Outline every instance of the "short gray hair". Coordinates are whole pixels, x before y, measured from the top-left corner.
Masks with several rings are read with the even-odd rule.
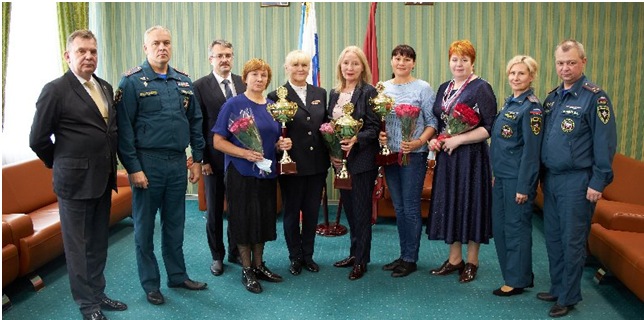
[[[68,52],[71,48],[72,44],[76,38],[89,39],[93,39],[96,43],[97,41],[95,35],[89,30],[84,29],[80,30],[77,30],[70,34],[70,35],[67,40],[66,49]]]
[[[563,41],[559,43],[555,50],[555,52],[560,49],[564,52],[568,52],[569,50],[573,48],[577,49],[578,52],[581,60],[585,58],[585,52],[583,44],[575,40],[569,39]]]
[[[149,34],[154,31],[159,30],[166,32],[171,36],[172,35],[169,29],[166,28],[160,25],[156,25],[148,29],[144,32],[144,43],[145,43]]]
[[[219,45],[225,48],[228,48],[233,49],[233,45],[229,41],[222,39],[219,39],[215,40],[210,44],[208,52],[209,52],[209,56],[212,57],[212,50],[215,45]]]

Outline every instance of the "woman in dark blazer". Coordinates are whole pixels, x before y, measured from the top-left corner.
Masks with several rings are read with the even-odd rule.
[[[311,272],[319,272],[319,266],[313,259],[315,237],[321,197],[329,166],[329,156],[319,129],[322,124],[328,121],[326,113],[326,90],[322,88],[313,86],[306,83],[311,64],[311,57],[303,51],[298,50],[288,53],[284,66],[289,79],[284,86],[287,90],[286,100],[297,103],[298,108],[293,120],[287,124],[288,135],[293,142],[293,146],[289,153],[292,160],[296,162],[297,174],[279,175],[279,181],[284,211],[283,222],[284,234],[289,252],[290,265],[289,272],[294,275],[299,275],[303,267]],[[268,94],[269,99],[276,102],[278,98],[276,90]],[[302,225],[300,229],[300,211],[302,215]]]
[[[363,119],[364,124],[357,136],[342,141],[342,149],[348,153],[347,164],[348,170],[352,177],[352,190],[341,190],[341,197],[346,214],[350,229],[351,247],[349,257],[335,263],[334,267],[345,267],[354,266],[348,278],[354,280],[361,278],[367,270],[367,264],[370,260],[370,252],[372,232],[371,225],[372,204],[371,199],[377,174],[375,159],[379,147],[378,136],[380,129],[380,122],[369,104],[369,100],[377,95],[375,88],[369,84],[371,80],[371,72],[364,53],[361,49],[355,46],[349,46],[343,50],[339,57],[336,69],[338,83],[334,89],[330,91],[328,110],[329,117],[336,119],[342,116],[342,106],[351,101],[355,107],[352,117],[357,120]],[[331,158],[337,170],[341,165],[341,159]]]

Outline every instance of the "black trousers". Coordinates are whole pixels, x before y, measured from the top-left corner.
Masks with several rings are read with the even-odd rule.
[[[289,259],[300,259],[304,261],[311,261],[314,251],[314,245],[322,193],[323,188],[326,182],[326,173],[306,176],[297,176],[283,175],[279,177],[280,188],[282,196],[283,210],[283,225],[285,238],[289,252]],[[300,229],[300,211],[302,214],[302,224]]]
[[[66,262],[73,299],[79,306],[80,311],[84,316],[100,310],[100,300],[105,297],[104,291],[106,284],[105,278],[103,273],[106,263],[108,243],[108,235],[112,190],[107,188],[103,195],[98,199],[79,200],[58,198],[59,210]]]
[[[223,225],[224,203],[225,191],[224,174],[222,170],[221,172],[214,172],[210,175],[203,175],[205,187],[205,192],[207,207],[207,216],[206,231],[209,246],[213,260],[223,260],[226,252],[223,240]],[[229,227],[227,231],[228,239],[228,246],[229,254],[235,257],[239,256],[238,248],[230,235]]]
[[[371,215],[372,217],[372,196],[375,183],[374,183],[377,176],[377,169],[352,175],[352,190],[340,190],[341,196],[342,204],[346,214],[350,229],[350,236],[351,242],[350,255],[355,257],[355,264],[365,264],[370,262],[370,253],[372,234]]]

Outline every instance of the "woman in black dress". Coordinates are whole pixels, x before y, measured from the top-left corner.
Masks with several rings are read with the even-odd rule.
[[[488,145],[486,141],[489,137],[497,107],[494,93],[489,83],[474,74],[473,69],[476,53],[470,41],[464,40],[452,43],[449,50],[450,69],[454,78],[439,87],[433,109],[434,114],[438,120],[438,133],[446,133],[447,115],[452,114],[455,106],[470,108],[476,112],[480,120],[471,130],[458,134],[453,134],[446,139],[440,140],[435,137],[429,141],[430,148],[437,151],[436,164],[427,230],[430,240],[443,240],[450,245],[449,258],[438,268],[431,271],[432,275],[446,275],[454,271],[460,271],[460,282],[469,282],[475,279],[478,267],[478,255],[481,242],[487,244],[492,236],[491,213],[491,174]],[[467,264],[462,259],[462,244],[467,244]]]

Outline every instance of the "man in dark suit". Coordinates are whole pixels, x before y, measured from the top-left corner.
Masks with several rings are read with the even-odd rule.
[[[215,124],[222,105],[230,98],[245,91],[246,87],[240,76],[231,73],[231,69],[234,56],[232,44],[225,40],[219,39],[212,42],[209,48],[209,60],[213,68],[213,72],[195,81],[194,86],[196,96],[202,111],[203,119],[203,135],[207,144],[203,159],[202,172],[204,180],[208,215],[206,229],[209,247],[212,255],[213,261],[211,265],[211,272],[216,276],[223,274],[223,259],[225,255],[225,247],[223,243],[223,219],[225,190],[224,177],[224,154],[213,147],[213,134],[211,130]],[[240,264],[238,246],[231,240],[230,233],[228,239],[229,256],[228,261]]]
[[[104,292],[105,284],[104,270],[106,262],[108,242],[108,230],[112,191],[116,189],[116,161],[117,139],[116,111],[113,107],[113,90],[111,85],[93,74],[97,65],[97,45],[95,36],[88,30],[77,30],[69,36],[64,56],[71,69],[61,77],[49,83],[44,87],[36,104],[36,110],[30,136],[30,146],[48,168],[53,168],[53,186],[58,198],[61,226],[70,285],[73,297],[85,319],[97,320],[106,319],[101,310],[126,310],[128,305],[107,297]],[[52,134],[55,138],[55,143],[51,139]]]

